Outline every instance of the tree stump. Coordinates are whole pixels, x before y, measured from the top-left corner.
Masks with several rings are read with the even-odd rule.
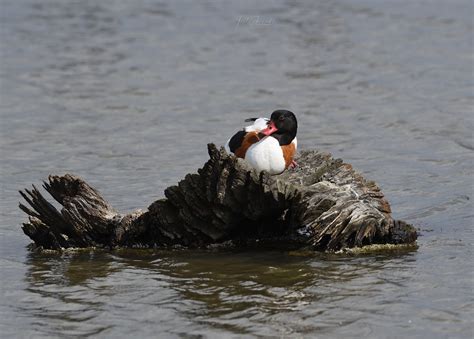
[[[197,173],[189,174],[175,186],[168,187],[165,191],[165,198],[153,202],[146,211],[138,211],[123,215],[114,210],[97,191],[80,178],[69,173],[62,176],[51,175],[42,187],[63,207],[60,212],[44,198],[38,189],[19,191],[30,207],[20,203],[20,208],[29,215],[29,221],[23,224],[23,232],[32,239],[37,246],[46,249],[97,247],[111,248],[118,247],[158,247],[181,246],[197,248],[213,245],[231,244],[235,246],[258,246],[285,249],[308,249],[320,251],[333,251],[372,244],[402,244],[415,242],[417,234],[413,226],[392,218],[389,204],[376,184],[366,180],[349,165],[338,159],[333,159],[330,154],[313,150],[301,152],[297,159],[299,166],[280,175],[272,176],[265,172],[256,172],[245,161],[216,148],[214,144],[208,144],[210,158]]]

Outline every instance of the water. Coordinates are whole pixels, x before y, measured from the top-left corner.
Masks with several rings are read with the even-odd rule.
[[[116,1],[5,1],[1,2],[0,130],[1,144],[0,333],[2,337],[45,337],[98,335],[102,337],[223,337],[281,336],[286,337],[473,337],[473,331],[473,133],[473,40],[472,1],[351,0],[291,2],[277,1],[194,2]],[[74,172],[98,188],[117,209],[124,212],[144,207],[163,195],[163,189],[202,165],[206,159],[206,142],[223,143],[247,117],[266,115],[278,107],[296,111],[300,122],[298,138],[301,148],[322,148],[349,162],[382,187],[396,216],[416,225],[421,231],[418,250],[359,255],[321,255],[304,256],[278,252],[200,252],[132,251],[37,254],[25,248],[29,242],[18,227],[26,217],[18,208],[18,190],[44,179],[50,173]]]

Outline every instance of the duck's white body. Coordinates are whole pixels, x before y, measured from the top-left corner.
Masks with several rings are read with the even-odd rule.
[[[278,174],[282,173],[285,169],[285,161],[282,149],[277,139],[271,136],[266,136],[258,142],[250,146],[247,151],[245,156],[245,160],[253,167],[258,171],[267,171],[271,174]]]

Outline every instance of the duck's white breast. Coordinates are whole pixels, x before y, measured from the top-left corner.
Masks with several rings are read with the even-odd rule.
[[[251,165],[259,171],[265,170],[272,174],[277,174],[282,173],[285,169],[285,161],[282,149],[277,140],[271,136],[267,136],[258,142],[250,146],[246,153],[245,158]]]

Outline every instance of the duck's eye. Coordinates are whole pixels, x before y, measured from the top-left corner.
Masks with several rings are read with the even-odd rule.
[[[280,118],[279,116],[279,121],[284,121],[285,119],[282,115]]]

